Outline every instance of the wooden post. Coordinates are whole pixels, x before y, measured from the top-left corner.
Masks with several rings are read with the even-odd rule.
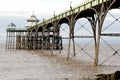
[[[55,30],[53,30],[52,42],[52,50],[51,48],[52,52],[51,50],[53,56],[54,44],[54,42]]]
[[[47,45],[47,49],[50,49],[50,30],[48,28],[48,35],[47,40],[48,44]]]
[[[10,32],[8,32],[8,48],[9,50],[10,42]]]
[[[34,39],[36,39],[35,43],[36,51],[38,48],[38,32],[36,28],[36,36],[35,34],[36,38]]]
[[[63,37],[58,34],[60,34],[59,31],[59,29],[57,35],[59,39],[59,51],[61,55],[61,45],[62,41],[61,43],[62,38],[60,37]]]
[[[12,32],[10,32],[10,49],[12,49]]]
[[[6,42],[6,49],[8,49],[8,32],[7,30]]]
[[[43,28],[42,35],[42,50],[44,50],[44,45],[45,47],[44,42],[44,30]]]
[[[15,37],[15,32],[13,32],[13,50],[15,46],[14,45],[15,41],[14,43]]]
[[[12,34],[12,40],[13,38],[12,45],[12,49],[14,49],[14,31]]]
[[[59,52],[61,55],[61,39],[58,35],[57,37],[59,42],[58,43]]]

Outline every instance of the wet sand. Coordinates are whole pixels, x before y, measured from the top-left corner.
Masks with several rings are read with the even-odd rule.
[[[93,66],[93,62],[85,55],[84,60],[82,58],[84,57],[81,57],[78,55],[75,57],[69,59],[71,60],[67,61],[66,57],[62,52],[61,54],[56,51],[53,56],[51,55],[50,51],[43,52],[39,51],[32,51],[14,50],[6,50],[4,49],[4,45],[2,45],[0,51],[0,80],[94,80],[96,74],[105,73],[112,73],[118,70],[120,70],[120,65],[111,65],[108,63],[105,64],[107,65],[104,65],[96,67]],[[116,57],[113,59],[116,60]],[[118,55],[117,58],[119,58]],[[111,61],[113,61],[112,59]],[[116,61],[115,63],[117,63]],[[120,64],[119,62],[118,64]]]

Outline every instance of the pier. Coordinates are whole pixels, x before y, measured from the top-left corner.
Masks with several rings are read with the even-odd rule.
[[[7,28],[6,48],[7,49],[22,49],[35,50],[39,50],[46,51],[50,50],[51,54],[54,55],[54,51],[56,50],[59,51],[60,54],[63,49],[64,49],[63,45],[63,39],[67,39],[68,40],[67,53],[67,59],[71,58],[70,57],[71,51],[73,55],[73,56],[77,56],[76,53],[75,39],[78,38],[83,38],[88,39],[92,38],[94,43],[94,57],[93,57],[82,48],[80,47],[83,52],[84,52],[94,60],[94,65],[97,66],[99,65],[99,56],[100,44],[101,36],[119,36],[119,33],[111,33],[103,34],[102,31],[103,24],[106,17],[106,16],[110,10],[115,9],[119,9],[120,7],[120,1],[118,0],[88,0],[87,2],[76,7],[74,7],[70,6],[70,9],[62,13],[57,15],[55,14],[49,19],[45,20],[44,18],[42,22],[41,22],[37,19],[35,15],[33,15],[27,20],[28,24],[25,29],[16,29],[18,28],[12,25],[11,24],[9,28]],[[79,18],[84,18],[88,21],[91,26],[92,31],[92,35],[75,35],[75,25],[78,19],[81,19]],[[63,37],[63,35],[60,35],[61,30],[61,26],[64,22],[65,23],[69,26],[68,33],[69,36],[67,37]],[[84,27],[85,23],[83,26],[81,23],[81,27]],[[118,50],[115,50],[115,52],[116,54]],[[118,19],[115,20],[118,21]],[[90,31],[88,30],[87,30],[88,32]],[[72,50],[71,48],[72,45]],[[66,35],[65,33],[64,35]],[[104,61],[103,62],[104,64]]]

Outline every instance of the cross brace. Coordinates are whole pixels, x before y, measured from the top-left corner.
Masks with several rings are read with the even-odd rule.
[[[101,34],[101,36],[120,36],[120,33],[104,33],[106,34]]]
[[[73,38],[95,38],[92,36],[73,36]],[[68,37],[62,37],[62,39],[71,39]]]

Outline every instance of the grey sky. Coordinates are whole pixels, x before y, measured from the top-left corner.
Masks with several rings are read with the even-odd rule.
[[[26,25],[26,19],[28,19],[33,12],[34,12],[34,13],[37,17],[37,18],[41,20],[44,16],[44,18],[49,18],[53,16],[54,10],[56,14],[58,14],[65,11],[66,10],[70,8],[70,2],[72,2],[72,6],[76,6],[81,4],[87,1],[88,0],[9,0],[11,1],[5,0],[0,0],[0,43],[5,43],[6,30],[5,32],[5,30],[8,24],[12,22],[16,24],[18,28],[19,27],[22,27]],[[114,20],[109,14],[106,20],[107,22],[107,23],[103,25],[106,26],[110,24],[108,23],[110,23]],[[117,18],[119,17],[118,15],[120,14],[120,10],[115,10],[111,11],[113,15]],[[104,30],[108,32],[111,31],[117,30],[118,33],[120,29],[116,28],[110,27],[113,29],[107,28],[111,30]],[[115,23],[115,24],[111,26],[116,26],[116,27],[120,24],[119,23]]]
[[[72,2],[72,6],[77,6],[75,5],[80,4],[84,2],[86,0],[9,0],[11,1],[5,0],[0,0],[0,43],[4,43],[2,42],[6,43],[5,42],[6,31],[5,30],[8,24],[12,22],[16,24],[18,28],[19,27],[22,27],[26,25],[26,18],[27,20],[34,11],[35,16],[36,15],[38,19],[42,19],[43,17],[46,18],[51,18],[49,17],[53,16],[54,10],[56,14],[60,14],[59,13],[64,11],[68,9],[69,9],[70,3],[71,2]]]

